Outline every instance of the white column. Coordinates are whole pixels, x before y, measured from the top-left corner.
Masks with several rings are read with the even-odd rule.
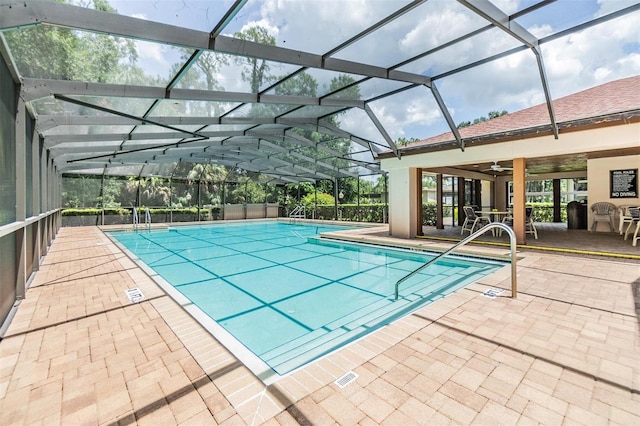
[[[514,190],[513,213],[514,220],[513,227],[516,238],[518,244],[526,244],[525,214],[526,196],[526,159],[522,157],[513,159],[513,186]]]
[[[389,232],[391,236],[401,238],[412,238],[417,235],[418,213],[419,209],[418,203],[419,201],[416,196],[421,180],[416,178],[417,174],[417,168],[389,169]]]

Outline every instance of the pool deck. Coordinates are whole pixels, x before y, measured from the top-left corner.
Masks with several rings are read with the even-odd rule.
[[[347,425],[470,424],[640,424],[640,260],[611,258],[527,250],[518,251],[518,298],[511,299],[509,267],[505,268],[267,386],[257,378],[189,316],[96,227],[61,228],[43,260],[0,345],[0,424],[27,424],[119,424],[250,425],[337,424]],[[425,239],[400,242],[443,249],[452,243]],[[147,299],[131,304],[124,290],[139,287]],[[477,245],[472,249],[500,256],[509,252],[503,247]],[[359,376],[342,388],[333,383],[351,370]],[[505,290],[494,299],[482,294],[491,287]],[[360,237],[392,241],[378,235]]]

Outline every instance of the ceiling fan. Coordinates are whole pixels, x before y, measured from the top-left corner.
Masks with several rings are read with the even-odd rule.
[[[504,167],[499,165],[498,162],[499,161],[494,161],[494,162],[490,167],[489,169],[485,169],[481,171],[492,171],[496,172],[511,171],[514,169],[510,167]]]

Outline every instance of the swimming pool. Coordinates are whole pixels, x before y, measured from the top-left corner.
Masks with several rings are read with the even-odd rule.
[[[271,370],[283,375],[379,328],[431,301],[441,298],[504,266],[500,262],[451,257],[442,260],[405,282],[401,288],[399,301],[394,301],[395,282],[435,256],[430,254],[315,238],[319,233],[349,228],[333,226],[258,221],[250,222],[196,226],[181,226],[168,229],[139,232],[111,232],[111,236],[170,285],[169,294],[178,292],[199,310],[237,340]]]

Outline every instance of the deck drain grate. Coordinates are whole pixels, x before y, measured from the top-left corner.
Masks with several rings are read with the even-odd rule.
[[[499,288],[494,288],[492,287],[484,292],[483,295],[484,296],[493,299],[499,296],[504,290]]]
[[[343,388],[356,379],[358,376],[357,374],[351,371],[338,379],[334,382],[337,385],[341,388]]]

